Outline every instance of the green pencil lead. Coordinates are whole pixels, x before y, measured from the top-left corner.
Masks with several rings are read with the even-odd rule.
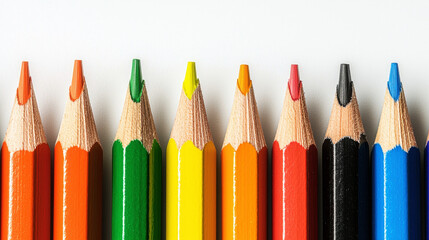
[[[141,97],[142,93],[142,89],[144,84],[144,79],[143,81],[141,73],[140,60],[138,59],[133,59],[131,76],[130,81],[130,91],[131,99],[136,103],[140,102]]]

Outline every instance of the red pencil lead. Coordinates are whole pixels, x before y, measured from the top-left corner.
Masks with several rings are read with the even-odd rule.
[[[291,96],[294,101],[298,100],[300,97],[300,92],[301,82],[299,78],[298,65],[296,64],[292,64],[291,66],[290,77],[288,83],[289,87],[289,91]]]

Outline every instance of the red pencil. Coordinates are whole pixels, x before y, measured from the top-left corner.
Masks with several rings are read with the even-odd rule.
[[[317,152],[306,108],[305,100],[301,81],[299,80],[298,65],[291,65],[291,75],[288,84],[282,112],[273,146],[272,173],[272,178],[273,196],[272,200],[273,214],[273,240],[281,240],[285,239],[292,240],[317,239],[317,168],[318,164],[317,157]]]

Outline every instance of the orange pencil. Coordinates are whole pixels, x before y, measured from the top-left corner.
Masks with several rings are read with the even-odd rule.
[[[1,170],[2,174],[1,201],[1,239],[18,239],[33,240],[50,239],[50,151],[47,143],[38,109],[36,100],[32,85],[28,67],[28,62],[23,62],[22,65],[20,80],[4,142],[2,148],[2,159]]]
[[[231,239],[247,240],[266,239],[267,235],[266,231],[267,175],[267,149],[257,109],[252,83],[249,76],[248,65],[241,65],[231,114],[221,154],[222,174],[222,239],[227,240]]]
[[[97,132],[89,99],[86,85],[82,70],[82,61],[76,60],[75,62],[72,82],[66,107],[55,148],[54,175],[54,189],[53,228],[54,240],[82,240],[86,239],[97,240],[102,240],[102,175],[103,161],[102,150]]]

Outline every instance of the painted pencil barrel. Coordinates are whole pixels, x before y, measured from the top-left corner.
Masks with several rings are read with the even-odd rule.
[[[88,152],[77,147],[73,147],[65,151],[60,143],[56,143],[55,147],[54,182],[54,239],[57,240],[61,239],[65,240],[80,239],[102,239],[102,149],[99,144],[95,144]]]
[[[69,95],[54,151],[54,174],[53,215],[53,240],[70,240],[80,239],[102,240],[102,205],[103,201],[102,194],[103,186],[102,182],[103,164],[103,152],[98,136],[86,86],[83,75],[81,60],[76,60],[74,68],[72,83],[70,87]]]
[[[426,146],[424,152],[424,174],[425,172],[424,183],[425,188],[424,190],[426,194],[425,197],[425,202],[424,202],[426,211],[425,215],[426,221],[425,231],[426,235],[426,239],[429,239],[429,194],[428,188],[429,186],[429,140],[426,144]]]
[[[121,117],[112,150],[112,169],[113,189],[112,193],[113,197],[112,206],[112,239],[119,239],[123,240],[132,239],[140,239],[161,240],[162,168],[162,155],[151,110],[145,82],[142,77],[140,59],[133,59],[130,80]]]
[[[28,63],[24,61],[22,64],[20,80],[6,133],[4,142],[2,146],[1,163],[1,239],[22,239],[29,240],[50,239],[51,229],[50,213],[51,203],[51,172],[50,151],[43,128],[34,92],[32,86]]]
[[[422,208],[425,209],[426,209],[426,214],[425,212],[426,220],[426,226],[424,226],[426,231],[425,230],[426,235],[426,239],[429,239],[429,214],[429,193],[428,189],[429,183],[429,140],[427,143],[426,141],[426,145],[425,149],[423,162],[424,166],[424,191],[426,194],[424,203],[426,208]]]
[[[5,142],[2,147],[2,181],[1,228],[1,239],[26,239],[31,240],[46,239],[50,238],[50,161],[50,150],[46,143],[38,146],[32,151],[19,151],[11,154]]]
[[[373,239],[377,240],[382,239],[420,239],[420,163],[420,155],[419,150],[415,147],[410,148],[408,152],[404,151],[399,145],[385,153],[379,144],[375,144],[372,152],[373,184]]]
[[[323,204],[323,239],[354,239],[359,240],[370,239],[370,175],[369,146],[367,142],[365,133],[354,88],[354,84],[351,78],[350,68],[349,64],[341,64],[339,82],[338,82],[330,119],[323,144],[322,149]]]
[[[161,148],[156,140],[153,141],[153,146],[149,154],[139,140],[134,140],[124,149],[121,142],[118,140],[114,142],[112,154],[113,166],[113,177],[112,226],[112,239],[161,239],[161,192],[162,188],[161,183]]]
[[[273,197],[272,202],[273,214],[273,240],[299,240],[304,239],[313,240],[318,238],[317,223],[317,176],[318,160],[316,147],[313,145],[306,149],[296,142],[292,142],[281,150],[279,144],[276,140],[273,145],[272,156],[272,185]]]
[[[231,145],[225,146],[222,150],[221,160],[222,176],[222,239],[228,240],[237,239],[266,239],[267,229],[266,217],[267,219],[266,206],[267,201],[266,196],[267,192],[266,188],[267,180],[267,148],[263,147],[258,153],[251,143],[241,143],[236,151]]]
[[[392,63],[389,80],[387,86],[383,108],[372,154],[372,206],[373,228],[373,239],[377,240],[384,239],[391,239],[412,240],[421,238],[420,183],[420,153],[414,135],[409,116],[402,84],[400,80],[398,67],[398,63]]]
[[[167,166],[166,173],[167,177],[166,222],[167,240],[180,239],[195,239],[214,240],[216,237],[216,151],[213,142],[208,142],[201,151],[190,141],[186,141],[179,149],[174,139],[170,139],[167,148]]]
[[[370,176],[369,147],[367,141],[360,143],[346,136],[336,143],[332,143],[331,139],[326,139],[323,144],[322,150],[323,188],[323,239],[370,239],[370,202]]]

